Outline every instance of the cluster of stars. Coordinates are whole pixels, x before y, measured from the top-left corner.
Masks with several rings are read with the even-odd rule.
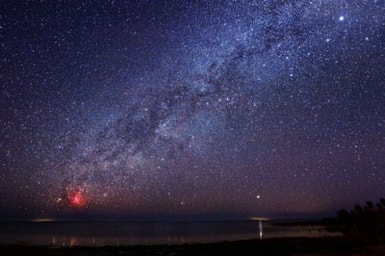
[[[4,53],[1,57],[1,158],[0,183],[3,195],[0,200],[6,213],[59,215],[79,212],[98,215],[126,216],[147,214],[160,215],[232,215],[237,216],[311,213],[332,211],[345,206],[382,196],[385,180],[383,155],[385,146],[385,77],[384,3],[377,1],[332,1],[222,1],[218,3],[191,1],[174,3],[170,1],[106,1],[102,3],[71,3],[29,2],[4,5],[5,11],[0,17],[0,45]]]

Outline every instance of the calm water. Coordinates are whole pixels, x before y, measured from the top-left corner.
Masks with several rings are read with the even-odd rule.
[[[288,227],[276,226],[269,222],[263,222],[262,233],[261,235],[258,221],[194,222],[165,222],[147,221],[133,222],[129,221],[123,222],[59,222],[55,221],[45,222],[37,222],[28,221],[24,222],[6,222],[0,223],[0,244],[16,244],[39,245],[66,246],[92,246],[115,245],[134,245],[198,243],[241,240],[246,239],[265,239],[279,237],[298,237],[302,236],[309,237],[334,236],[341,235],[338,233],[332,233],[327,231],[321,226],[293,227]]]

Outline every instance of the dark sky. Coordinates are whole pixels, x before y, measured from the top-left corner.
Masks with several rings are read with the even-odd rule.
[[[327,214],[370,200],[376,201],[385,194],[385,0],[245,1],[111,1],[5,1],[0,2],[0,214],[3,218],[26,217],[102,216],[106,218],[125,217],[184,216],[237,217],[260,216],[270,217]]]

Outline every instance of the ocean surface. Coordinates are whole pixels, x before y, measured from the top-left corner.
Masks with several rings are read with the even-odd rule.
[[[200,243],[230,241],[252,239],[264,239],[282,237],[314,237],[339,236],[341,233],[329,232],[322,226],[278,226],[269,221],[264,221],[260,224],[258,220],[234,221],[144,221],[75,221],[33,220],[35,221],[22,221],[0,222],[0,244],[67,246],[98,246],[153,245]]]

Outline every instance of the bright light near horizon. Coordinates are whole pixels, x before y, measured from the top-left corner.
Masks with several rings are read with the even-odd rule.
[[[40,218],[36,219],[33,219],[30,221],[35,222],[52,222],[57,221],[55,219],[51,218]]]
[[[266,221],[270,220],[268,219],[270,218],[258,217],[252,217],[248,219],[252,220],[265,221]]]

